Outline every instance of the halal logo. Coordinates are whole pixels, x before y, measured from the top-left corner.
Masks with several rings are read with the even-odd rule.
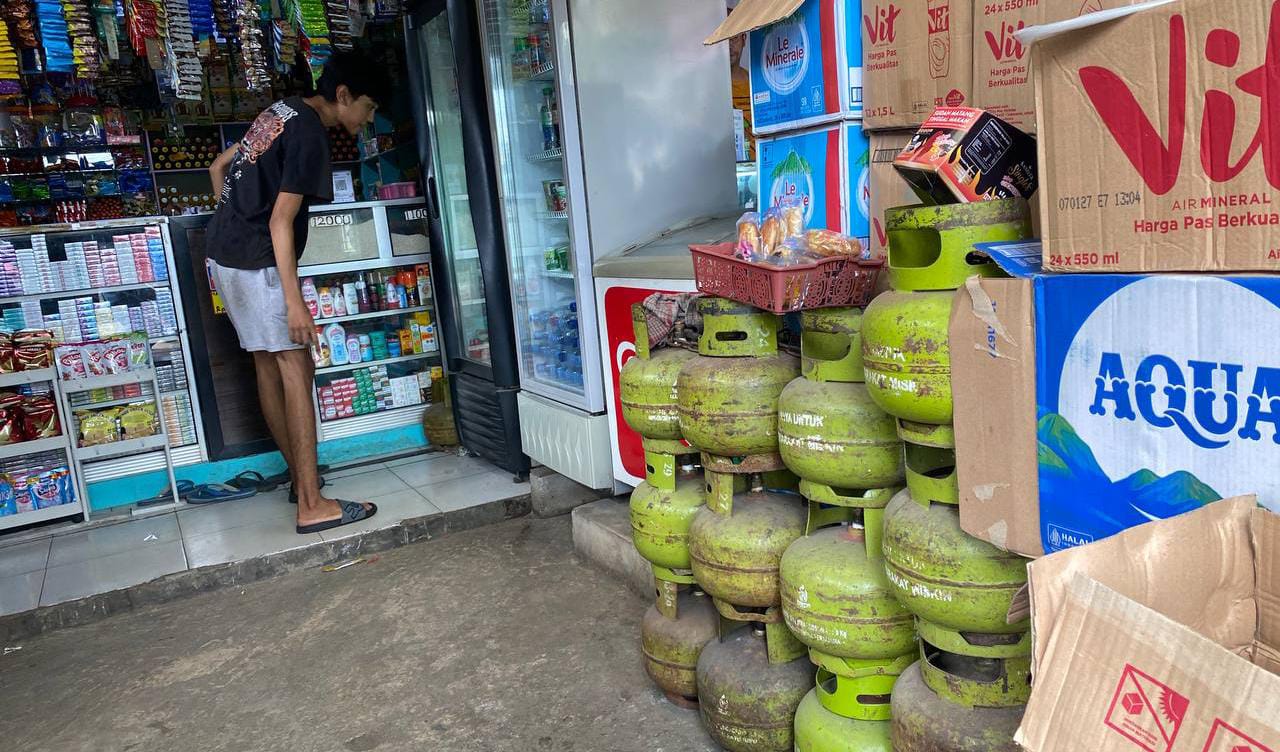
[[[809,61],[809,37],[801,20],[787,20],[775,24],[764,38],[761,62],[763,75],[769,88],[783,95],[790,94],[799,88],[807,72]]]

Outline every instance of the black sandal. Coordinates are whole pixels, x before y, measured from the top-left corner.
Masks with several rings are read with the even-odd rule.
[[[265,493],[276,489],[280,484],[265,477],[258,471],[247,470],[240,473],[233,478],[228,480],[225,484],[241,490],[252,490],[261,493]]]
[[[335,500],[342,510],[342,516],[336,519],[304,526],[300,525],[296,526],[296,533],[301,534],[317,533],[371,518],[377,513],[377,506],[371,503],[366,507],[363,503],[340,500]]]
[[[278,486],[290,483],[292,477],[288,469],[281,472],[265,478],[268,483],[274,483]],[[321,476],[330,470],[330,465],[317,464],[317,475]]]
[[[298,502],[296,491],[291,484],[288,499],[289,503],[293,504],[297,504]],[[318,488],[323,489],[326,485],[326,479],[322,476],[318,476]]]

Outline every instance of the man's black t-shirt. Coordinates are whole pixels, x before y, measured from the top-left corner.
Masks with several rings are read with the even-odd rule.
[[[294,221],[295,251],[300,258],[306,243],[308,224],[308,207],[314,203],[326,203],[332,200],[332,183],[327,132],[315,110],[296,96],[276,103],[259,115],[240,144],[240,148],[227,171],[220,195],[221,202],[208,230],[210,258],[222,266],[243,269],[260,269],[276,266],[269,228],[269,222],[278,194],[283,192],[303,195],[303,206]]]

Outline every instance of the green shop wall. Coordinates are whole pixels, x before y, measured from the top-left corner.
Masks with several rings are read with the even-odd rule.
[[[420,423],[387,430],[323,442],[318,445],[319,463],[335,466],[354,464],[367,459],[422,450],[429,446]],[[159,470],[91,484],[88,489],[92,512],[134,504],[140,499],[160,493],[167,484],[166,472]],[[176,468],[175,475],[179,480],[189,480],[197,484],[223,482],[246,470],[253,470],[269,475],[286,469],[282,455],[277,451],[222,461],[203,463]]]

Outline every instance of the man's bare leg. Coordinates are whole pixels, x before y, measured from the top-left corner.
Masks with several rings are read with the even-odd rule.
[[[282,379],[275,354],[263,351],[253,352],[257,378],[257,384],[260,407],[270,432],[286,463],[292,478],[294,465],[291,457],[292,452],[287,425],[285,402]]]
[[[338,519],[342,516],[342,511],[335,501],[323,497],[320,493],[317,466],[315,418],[312,398],[314,366],[310,353],[304,349],[275,353],[283,388],[286,420],[295,490],[298,498],[297,520],[299,525],[308,525]]]

